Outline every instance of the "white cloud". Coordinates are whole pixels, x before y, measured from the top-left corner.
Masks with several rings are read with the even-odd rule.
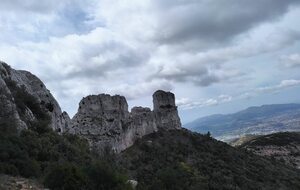
[[[282,90],[288,88],[296,86],[299,86],[300,84],[300,80],[296,80],[293,79],[289,80],[282,80],[280,83],[280,84],[272,86],[262,87],[255,90],[255,91],[259,93],[270,92],[274,92]]]
[[[291,46],[300,40],[300,31],[282,29],[275,32],[265,33],[261,38],[257,39],[256,35],[250,36],[236,45],[223,47],[202,52],[174,52],[170,49],[171,47],[161,49],[156,58],[152,60],[157,66],[157,73],[153,76],[154,78],[159,77],[164,78],[178,82],[192,82],[200,86],[208,86],[215,83],[226,82],[233,78],[237,78],[236,80],[243,75],[243,72],[238,68],[227,67],[230,61],[256,56],[266,53],[275,52],[283,48]],[[170,61],[169,57],[172,57],[174,61]]]
[[[193,101],[188,98],[180,98],[176,100],[176,102],[179,107],[179,108],[184,110],[197,108],[214,106],[233,101],[239,99],[250,99],[258,96],[263,94],[276,92],[280,92],[285,89],[300,86],[300,80],[296,80],[292,79],[290,80],[282,80],[279,84],[275,85],[256,88],[243,93],[238,95],[233,96],[224,94],[220,95],[216,98],[211,98],[203,100],[197,101]]]
[[[300,80],[291,79],[287,80],[281,80],[279,84],[266,86],[262,87],[255,88],[241,94],[233,98],[236,99],[250,99],[258,96],[263,94],[276,93],[282,92],[286,89],[295,87],[300,86]]]
[[[205,107],[215,106],[220,104],[225,103],[232,101],[232,97],[228,95],[225,95],[223,94],[214,99],[215,98],[211,98],[203,100],[197,101],[193,101],[187,98],[181,98],[176,100],[176,104],[178,105],[180,109],[186,110],[187,109],[191,109]]]
[[[300,65],[300,54],[292,54],[288,55],[282,56],[281,57],[280,59],[282,64],[286,67],[290,68],[299,67]]]
[[[226,95],[221,95],[217,98],[219,98],[219,101],[223,103],[224,102],[228,102],[232,101],[232,96]]]

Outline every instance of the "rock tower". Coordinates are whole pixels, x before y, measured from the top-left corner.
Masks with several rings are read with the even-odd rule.
[[[153,110],[155,117],[156,123],[158,128],[167,129],[180,129],[181,127],[181,123],[180,119],[178,115],[177,107],[175,104],[175,97],[173,93],[169,92],[165,92],[161,90],[157,90],[153,95],[153,102],[154,110]]]
[[[107,147],[117,152],[119,152],[131,146],[137,139],[154,132],[158,130],[167,130],[180,129],[181,125],[176,106],[174,94],[170,92],[166,92],[159,90],[153,94],[154,109],[152,112],[150,108],[138,107],[133,107],[130,113],[128,110],[128,105],[125,97],[117,95],[113,96],[103,94],[90,96],[83,98],[79,105],[78,112],[72,120],[71,128],[69,130],[70,133],[77,134],[87,139],[91,145],[100,151]]]

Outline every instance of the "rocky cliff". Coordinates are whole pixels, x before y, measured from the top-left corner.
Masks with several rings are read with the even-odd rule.
[[[160,90],[155,92],[153,96],[154,109],[152,112],[150,108],[136,107],[132,108],[131,112],[128,111],[128,105],[125,97],[117,95],[113,96],[103,94],[90,96],[83,98],[79,104],[78,112],[72,120],[71,128],[67,131],[71,133],[77,134],[86,138],[92,146],[99,150],[103,150],[103,148],[107,147],[114,150],[116,152],[120,152],[133,144],[138,139],[148,134],[155,132],[160,129],[165,130],[180,129],[181,125],[175,104],[175,96],[170,92],[165,92]]]
[[[29,127],[32,121],[38,120],[41,115],[45,113],[50,116],[51,124],[51,128],[60,133],[66,132],[79,135],[85,138],[89,141],[90,145],[100,151],[107,147],[117,152],[121,151],[132,145],[136,140],[148,134],[161,130],[181,129],[181,124],[175,103],[175,97],[173,93],[159,90],[153,94],[153,112],[150,108],[136,107],[132,108],[131,112],[128,111],[128,105],[125,97],[117,95],[113,96],[105,94],[87,96],[80,101],[77,114],[71,120],[66,112],[62,112],[60,106],[40,79],[29,72],[11,69],[11,67],[4,63],[0,62],[0,117],[7,121],[7,118],[17,121],[19,129],[25,129]]]
[[[153,98],[154,112],[156,123],[158,128],[175,129],[179,129],[181,128],[181,124],[180,119],[178,115],[177,107],[175,104],[175,97],[173,93],[169,92],[165,92],[161,90],[157,90],[153,95]]]
[[[48,89],[45,86],[41,80],[34,75],[27,71],[15,70],[6,64],[0,61],[0,108],[0,117],[7,119],[14,119],[18,124],[17,128],[23,129],[28,127],[28,121],[32,121],[35,120],[37,116],[34,109],[39,107],[50,116],[51,122],[51,128],[59,132],[63,132],[67,127],[70,121],[68,114],[65,112],[63,113],[59,105]],[[36,99],[33,102],[30,96],[32,96]],[[28,105],[30,101],[31,106]]]

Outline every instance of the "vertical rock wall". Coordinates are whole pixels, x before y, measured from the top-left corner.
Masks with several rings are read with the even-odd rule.
[[[104,94],[90,96],[83,98],[79,105],[78,113],[74,117],[69,132],[72,133],[77,134],[87,139],[90,143],[92,147],[94,147],[100,151],[107,147],[108,147],[116,152],[119,152],[129,147],[139,138],[151,133],[156,132],[159,128],[167,130],[176,129],[180,129],[181,127],[180,121],[175,104],[175,98],[173,93],[161,91],[157,91],[153,96],[154,106],[154,111],[151,111],[150,108],[136,107],[132,108],[131,112],[128,112],[128,105],[126,99],[122,96],[117,95],[115,96]]]
[[[175,103],[175,96],[170,92],[158,91],[153,94],[153,112],[150,108],[136,107],[132,108],[131,112],[128,111],[128,105],[125,97],[117,95],[111,96],[107,94],[93,95],[83,98],[79,104],[78,112],[71,120],[66,112],[62,112],[60,106],[50,92],[39,78],[29,72],[25,71],[14,70],[4,63],[0,62],[0,120],[4,122],[6,118],[15,120],[19,128],[24,129],[28,127],[26,122],[36,120],[34,111],[27,107],[23,108],[21,115],[12,93],[13,88],[23,88],[27,93],[35,97],[39,105],[51,118],[51,128],[59,133],[66,132],[79,135],[87,139],[91,146],[101,151],[106,147],[108,147],[116,152],[119,152],[129,147],[138,139],[148,134],[161,130],[169,130],[180,129],[181,125],[177,110]],[[10,83],[14,83],[14,87]]]
[[[169,130],[170,129],[180,129],[181,127],[181,123],[180,119],[178,115],[177,107],[175,104],[175,97],[173,93],[169,92],[165,92],[161,90],[157,90],[153,95],[153,104],[154,108],[153,113],[154,111],[155,118],[157,125],[158,128]]]
[[[35,97],[42,108],[48,113],[51,118],[51,126],[54,130],[59,132],[63,132],[70,122],[69,116],[65,113],[63,114],[59,105],[48,89],[45,86],[41,80],[34,75],[29,72],[25,71],[15,70],[6,64],[0,61],[0,95],[2,98],[6,97],[7,105],[1,108],[3,110],[8,110],[9,106],[12,110],[14,117],[18,124],[18,128],[27,128],[26,123],[21,119],[20,115],[17,111],[15,102],[11,94],[11,90],[7,82],[14,82],[17,86],[26,90],[26,92]],[[26,112],[25,114],[26,120],[34,120],[34,115],[30,109],[26,107]]]

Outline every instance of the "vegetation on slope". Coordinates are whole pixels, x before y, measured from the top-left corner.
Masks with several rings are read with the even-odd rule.
[[[300,133],[298,132],[280,132],[282,133],[277,133],[261,136],[246,142],[241,145],[241,147],[250,146],[266,146],[270,145],[279,146],[285,146],[293,144],[297,144],[300,145]]]
[[[100,157],[89,149],[88,143],[84,140],[76,136],[67,134],[59,135],[49,128],[50,118],[42,108],[35,98],[26,92],[24,88],[18,86],[11,81],[7,81],[10,89],[12,93],[13,99],[21,116],[24,115],[26,109],[30,109],[37,120],[26,122],[30,129],[19,132],[16,127],[17,126],[13,118],[0,117],[0,173],[15,176],[20,176],[28,178],[35,178],[41,181],[47,187],[54,189],[74,190],[79,189],[109,189],[116,190],[131,189],[127,183],[127,179],[119,170],[108,155],[105,157]],[[0,111],[5,111],[2,106]]]
[[[258,138],[258,137],[262,135],[246,134],[248,135],[245,135],[241,137],[233,139],[226,141],[225,142],[234,147],[236,147],[240,146],[245,143],[254,139]]]
[[[300,132],[284,132],[280,133],[276,133],[268,135],[260,136],[259,136],[254,139],[247,141],[241,145],[238,147],[242,149],[246,149],[256,154],[262,156],[270,157],[270,158],[278,160],[296,168],[300,169]]]
[[[203,135],[190,132],[186,130],[175,130],[173,131],[160,131],[156,133],[148,135],[139,141],[133,146],[122,153],[120,157],[120,164],[129,171],[130,175],[139,182],[138,189],[149,190],[159,189],[166,190],[219,189],[300,189],[300,171],[289,167],[277,161],[260,157],[248,152],[245,150],[239,150],[219,141],[214,140],[208,135]]]

